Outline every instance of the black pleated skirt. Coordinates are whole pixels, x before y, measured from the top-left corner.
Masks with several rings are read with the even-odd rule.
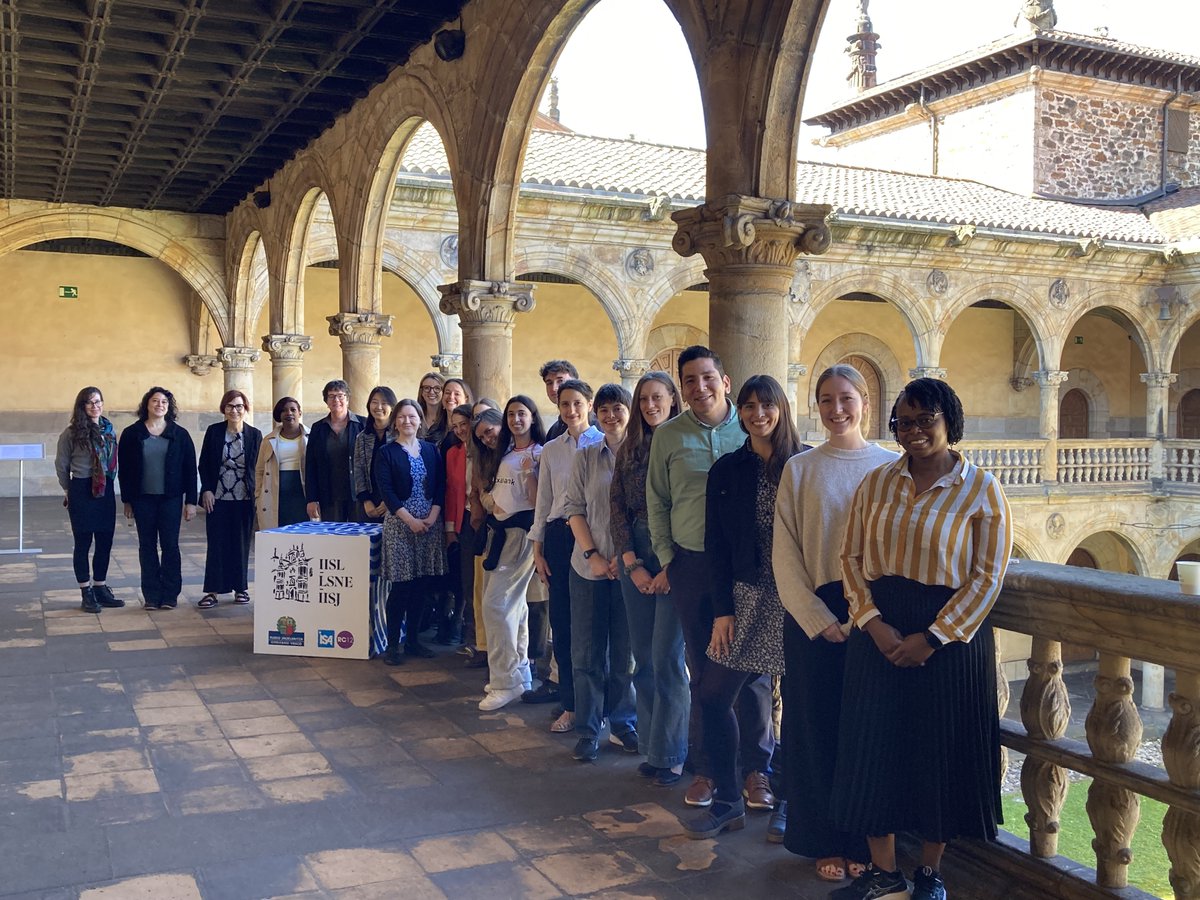
[[[927,841],[944,842],[957,838],[994,839],[1001,818],[999,731],[993,631],[986,621],[970,643],[951,642],[934,653],[923,667],[898,668],[881,655],[869,635],[856,629],[847,642],[845,678],[831,814],[833,823],[846,832],[878,836],[906,830]],[[889,575],[871,583],[872,597],[884,620],[905,635],[926,630],[954,591]]]
[[[814,858],[841,856],[861,863],[870,859],[864,834],[849,834],[831,823],[830,806],[836,762],[847,644],[830,642],[821,637],[811,640],[789,614],[784,623],[784,646],[786,673],[782,682],[783,716],[783,738],[785,797],[794,813],[788,817],[784,843],[791,853]],[[820,585],[815,592],[840,621],[847,619],[848,609],[841,581]]]

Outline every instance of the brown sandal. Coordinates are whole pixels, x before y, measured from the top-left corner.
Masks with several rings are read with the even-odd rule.
[[[839,882],[845,880],[846,874],[846,860],[842,857],[824,857],[816,860],[815,867],[816,875],[820,880],[828,882]]]

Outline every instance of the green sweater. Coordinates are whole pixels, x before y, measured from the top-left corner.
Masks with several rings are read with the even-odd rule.
[[[709,469],[718,458],[741,447],[747,437],[740,427],[734,406],[730,402],[727,417],[717,426],[706,426],[689,410],[657,427],[651,445],[646,483],[648,520],[654,551],[661,565],[667,566],[673,558],[675,545],[697,552],[704,550],[706,489]]]

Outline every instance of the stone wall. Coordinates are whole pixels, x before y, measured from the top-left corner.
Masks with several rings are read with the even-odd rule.
[[[1085,199],[1109,199],[1137,197],[1157,189],[1160,185],[1162,132],[1160,106],[1077,92],[1068,93],[1043,85],[1039,91],[1035,118],[1036,146],[1034,190],[1055,195]]]

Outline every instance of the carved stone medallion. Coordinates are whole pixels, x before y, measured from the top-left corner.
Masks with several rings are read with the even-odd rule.
[[[1065,532],[1066,523],[1062,514],[1055,512],[1048,517],[1046,523],[1046,530],[1049,537],[1056,540],[1061,539]]]
[[[1065,278],[1057,278],[1051,284],[1048,293],[1048,297],[1051,303],[1056,307],[1061,309],[1066,307],[1070,296],[1070,290]]]
[[[654,271],[654,260],[651,251],[646,248],[638,248],[629,252],[626,259],[626,272],[633,277],[647,277]]]
[[[943,271],[939,269],[934,269],[929,272],[926,281],[928,290],[935,295],[941,295],[947,292],[949,285],[949,280],[947,274]]]
[[[440,245],[439,254],[442,261],[448,268],[456,268],[458,264],[459,248],[459,238],[457,234],[452,234],[443,239]]]

